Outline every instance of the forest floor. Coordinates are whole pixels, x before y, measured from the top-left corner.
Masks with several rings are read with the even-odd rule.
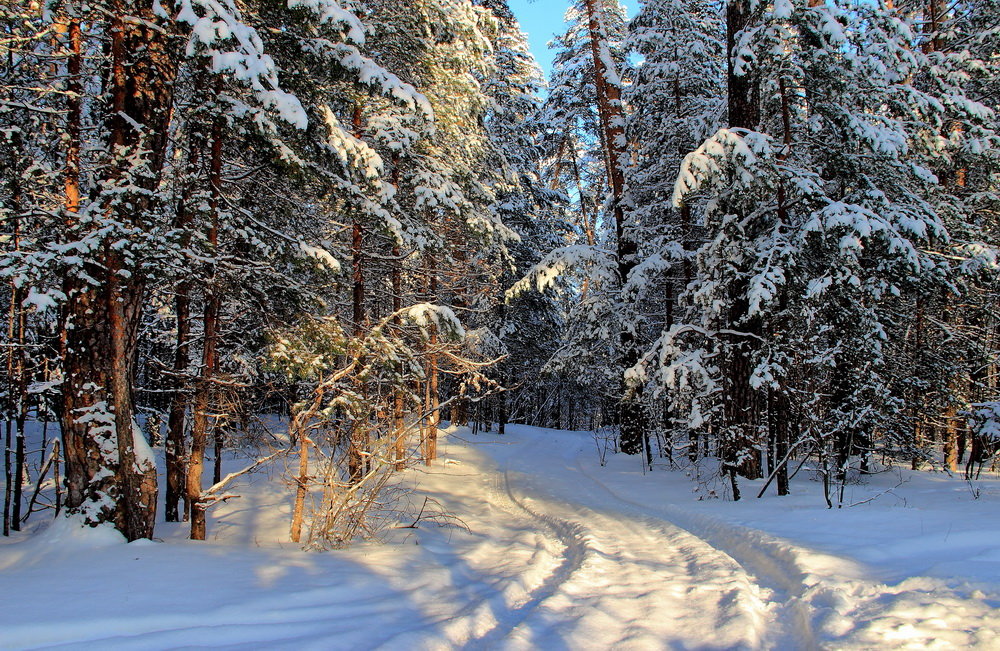
[[[792,496],[754,498],[762,482],[747,482],[744,502],[715,499],[723,484],[664,469],[645,474],[638,458],[612,455],[602,467],[593,434],[512,426],[505,437],[450,428],[441,443],[441,462],[401,473],[399,524],[410,524],[423,506],[425,517],[412,528],[386,528],[384,539],[333,552],[304,552],[287,541],[291,491],[280,470],[245,475],[233,491],[241,496],[213,509],[207,543],[186,542],[183,524],[158,524],[159,541],[124,544],[114,532],[74,529],[67,519],[49,527],[35,514],[26,531],[0,544],[0,648],[160,649],[164,648],[427,649],[472,648],[611,649],[1000,648],[1000,480],[995,473],[972,484],[943,473],[890,470],[845,486],[844,508],[826,509],[820,484],[804,469],[795,479]],[[245,462],[233,457],[227,463],[233,470]]]

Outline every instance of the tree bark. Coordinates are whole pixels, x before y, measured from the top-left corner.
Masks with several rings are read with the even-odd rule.
[[[62,345],[64,372],[62,419],[68,492],[66,505],[92,525],[110,521],[130,540],[152,537],[156,503],[156,469],[135,423],[131,382],[144,287],[139,268],[127,268],[121,254],[108,239],[84,264],[85,275],[100,281],[95,287],[76,275],[65,282],[67,299],[62,320]],[[137,226],[154,205],[151,198],[162,172],[172,99],[172,83],[176,73],[176,59],[171,55],[169,35],[148,2],[117,0],[110,5],[110,101],[106,116],[110,162],[104,180],[115,182],[131,173],[136,192],[106,215],[112,222]],[[74,218],[80,199],[77,172],[79,144],[72,143],[66,166],[66,220],[71,234],[81,227]],[[71,135],[80,124],[71,104],[67,133]],[[135,174],[135,156],[146,157],[139,173]],[[79,47],[71,30],[71,48]],[[69,65],[78,65],[73,51]]]
[[[405,404],[402,386],[394,386],[392,400],[392,421],[394,460],[394,466],[397,471],[405,470],[406,446],[406,432],[404,414]],[[391,282],[392,288],[392,298],[393,326],[398,329],[402,328],[402,319],[399,313],[402,308],[402,267],[403,263],[400,245],[395,241],[392,248]],[[391,181],[393,186],[398,188],[400,180],[399,154],[394,154],[393,159],[392,177]]]
[[[191,437],[191,448],[187,477],[187,502],[190,512],[191,540],[206,540],[206,505],[202,498],[202,482],[209,427],[210,412],[219,362],[218,354],[221,302],[216,265],[213,260],[210,265],[203,320],[203,342],[201,373],[197,383],[193,403],[193,419]],[[220,117],[214,120],[210,159],[209,182],[211,189],[210,207],[212,223],[208,232],[208,244],[214,255],[218,253],[219,213],[222,178],[223,130],[224,118]]]
[[[365,275],[364,230],[359,212],[356,212],[352,226],[351,248],[352,258],[352,300],[353,334],[359,340],[363,338],[367,319],[365,299]],[[367,470],[367,462],[370,445],[369,440],[368,423],[355,418],[351,424],[348,451],[348,473],[352,482],[360,482]],[[354,135],[358,139],[362,138],[363,117],[360,104],[355,104],[352,120]],[[358,386],[359,393],[363,395],[365,391],[365,386]]]
[[[753,19],[753,4],[748,0],[729,0],[727,7],[727,52],[728,118],[730,127],[755,130],[760,122],[759,80],[753,71],[738,70],[736,66],[736,50],[738,38],[742,32],[750,26]]]
[[[433,352],[429,355],[428,390],[427,388],[428,400],[427,408],[428,412],[427,449],[426,461],[428,465],[437,458],[438,429],[440,421],[440,378],[439,357],[437,353]],[[432,264],[430,272],[430,295],[436,299],[438,291],[438,282],[436,265]],[[436,349],[439,343],[439,336],[436,327],[432,327],[429,343],[432,352]]]
[[[27,361],[25,349],[26,315],[23,305],[24,289],[11,280],[8,329],[7,372],[7,417],[4,458],[6,479],[4,503],[4,535],[9,535],[9,529],[20,530],[23,483],[25,464],[25,423],[28,409],[27,392]],[[18,252],[21,248],[21,229],[22,191],[20,177],[21,166],[19,160],[22,144],[18,133],[10,135],[15,169],[9,184],[11,219],[10,228],[12,249]],[[13,476],[10,463],[12,428],[16,423]]]
[[[71,17],[66,22],[65,30],[69,38],[69,55],[67,61],[67,86],[66,157],[64,173],[65,200],[64,204],[67,214],[74,214],[79,211],[80,199],[80,166],[83,80],[81,75],[82,71],[82,57],[83,40],[80,20],[76,17]]]
[[[187,392],[190,385],[188,374],[190,361],[191,315],[191,282],[185,277],[178,282],[175,291],[176,338],[173,365],[173,394],[170,402],[165,453],[167,472],[167,482],[165,500],[165,519],[170,522],[180,521],[182,512],[184,520],[189,519],[190,507],[187,503],[186,479],[187,465],[185,435],[187,412],[190,402]],[[178,203],[175,224],[181,235],[181,246],[186,249],[189,245],[193,216],[189,208],[187,196],[193,189],[201,159],[204,142],[204,136],[196,129],[190,136],[187,166],[188,181],[183,196]],[[181,498],[186,502],[183,512],[178,508]]]
[[[297,414],[294,420],[294,431],[299,443],[299,467],[296,479],[296,488],[290,532],[290,540],[295,543],[300,543],[304,516],[305,501],[308,490],[309,447],[310,441],[307,435],[306,423]]]
[[[723,408],[726,430],[725,441],[722,447],[722,461],[724,472],[730,475],[735,500],[740,498],[735,474],[757,479],[761,474],[759,453],[755,448],[758,405],[750,380],[754,368],[755,336],[760,334],[761,326],[759,318],[749,316],[749,303],[747,299],[747,280],[741,277],[731,286],[726,327],[733,331],[741,331],[744,336],[731,336],[724,362],[724,387],[726,399]],[[760,121],[759,84],[755,72],[737,68],[736,47],[740,34],[751,25],[754,14],[749,0],[730,0],[727,5],[727,59],[728,119],[730,128],[756,129]]]
[[[606,154],[617,245],[616,255],[619,290],[623,287],[636,264],[637,244],[626,231],[624,207],[625,183],[624,170],[628,162],[626,148],[624,109],[617,72],[608,67],[612,64],[607,47],[606,33],[603,28],[604,8],[601,0],[585,0],[594,70],[594,79],[597,96],[598,112],[602,129],[602,139]],[[620,450],[628,454],[639,454],[648,448],[647,420],[640,387],[626,387],[624,380],[625,372],[639,362],[639,352],[634,333],[623,323],[619,335],[621,351],[621,396],[619,404]]]
[[[181,498],[185,497],[185,520],[189,510],[186,503],[185,462],[185,429],[188,401],[185,392],[188,383],[184,378],[190,362],[189,353],[190,323],[190,286],[185,280],[176,288],[175,307],[177,328],[173,372],[173,394],[169,409],[167,438],[165,444],[165,457],[167,469],[165,504],[165,519],[169,522],[176,522],[180,520],[181,512],[179,506]]]
[[[12,429],[12,421],[9,417],[5,424],[4,455],[5,488],[4,495],[3,524],[3,536],[10,536],[11,526],[12,488],[13,484],[11,457]]]

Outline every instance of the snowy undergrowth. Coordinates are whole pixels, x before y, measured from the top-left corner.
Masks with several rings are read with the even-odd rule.
[[[36,514],[27,532],[0,545],[0,580],[13,598],[0,611],[0,648],[165,648],[202,645],[225,648],[816,648],[996,648],[1000,583],[1000,484],[994,476],[981,480],[978,500],[960,479],[928,473],[879,474],[849,488],[848,504],[882,496],[853,508],[826,510],[817,484],[800,475],[790,497],[743,501],[699,500],[683,472],[643,473],[637,458],[616,456],[602,469],[590,435],[514,426],[504,438],[454,429],[442,442],[442,460],[434,467],[407,470],[411,507],[398,520],[409,525],[427,496],[463,520],[469,529],[422,520],[415,528],[392,529],[385,544],[365,543],[337,553],[305,553],[288,542],[291,491],[278,469],[245,476],[233,491],[241,496],[212,510],[208,543],[186,542],[184,525],[159,523],[160,542],[123,543],[114,532],[80,529],[67,520],[46,529]],[[226,469],[238,469],[245,459],[231,458]]]

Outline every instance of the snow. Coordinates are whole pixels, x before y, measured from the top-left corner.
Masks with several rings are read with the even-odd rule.
[[[974,410],[970,415],[969,424],[972,431],[986,440],[1000,441],[1000,402],[995,401],[991,402],[973,404]]]
[[[458,341],[465,340],[466,332],[460,320],[450,307],[428,303],[420,303],[404,309],[404,317],[420,328],[425,337],[429,337],[432,329]]]
[[[592,433],[509,426],[506,435],[472,435],[465,428],[444,429],[439,464],[405,471],[401,481],[413,490],[398,520],[409,525],[426,496],[435,509],[460,517],[465,527],[432,519],[389,531],[385,544],[366,543],[337,552],[305,553],[287,542],[291,492],[277,470],[244,475],[237,498],[212,509],[208,543],[184,541],[184,525],[159,523],[160,542],[123,543],[117,533],[61,519],[36,535],[23,534],[0,546],[0,567],[10,598],[0,610],[0,647],[14,649],[47,647],[137,649],[207,646],[227,648],[383,648],[392,649],[503,648],[996,648],[1000,626],[995,610],[1000,603],[1000,482],[995,474],[977,483],[978,500],[965,482],[945,474],[892,470],[846,486],[846,509],[825,509],[818,484],[800,472],[790,497],[733,502],[710,497],[723,492],[706,473],[658,470],[644,473],[637,457],[612,456],[602,468]],[[228,459],[227,465],[238,469],[246,460]]]
[[[34,307],[37,312],[44,312],[50,309],[58,306],[58,298],[62,292],[57,293],[51,292],[39,291],[34,287],[30,287],[27,297],[22,302],[23,307]]]
[[[319,18],[321,23],[341,23],[347,30],[347,39],[359,45],[365,45],[365,28],[359,19],[349,11],[345,10],[336,0],[288,0],[287,4],[289,8],[306,7],[315,13]]]
[[[135,470],[138,472],[143,472],[156,467],[156,461],[154,451],[145,438],[137,422],[133,418],[132,425],[132,430],[133,452],[135,460]]]
[[[352,168],[363,178],[368,181],[378,180],[384,169],[384,163],[379,154],[364,141],[348,132],[339,121],[332,109],[325,104],[321,110],[327,130],[327,137],[325,143],[325,149],[336,157],[345,168]]]
[[[722,128],[694,151],[686,155],[683,161],[676,181],[672,200],[675,207],[680,209],[688,196],[697,192],[706,184],[722,176],[726,165],[732,165],[744,185],[749,185],[754,176],[753,170],[763,152],[770,152],[765,137],[751,132],[742,135],[733,130]]]
[[[341,266],[338,260],[324,248],[315,246],[299,241],[298,244],[300,250],[305,256],[313,258],[317,261],[319,265],[328,269],[334,272],[341,272]]]
[[[555,287],[558,280],[570,271],[580,272],[585,269],[589,272],[591,278],[609,281],[614,279],[617,272],[616,265],[613,255],[610,251],[587,245],[572,245],[558,248],[548,253],[505,293],[508,301],[533,289],[539,292]]]
[[[263,52],[263,42],[256,30],[243,22],[241,14],[233,0],[181,0],[176,21],[191,24],[191,32],[185,54],[191,58],[200,53],[210,57],[214,72],[227,72],[235,79],[246,84],[263,107],[272,110],[283,120],[299,129],[305,129],[308,122],[306,113],[298,98],[280,88],[278,78],[278,67],[272,57]],[[199,15],[195,7],[204,14]],[[344,20],[339,17],[330,19]]]

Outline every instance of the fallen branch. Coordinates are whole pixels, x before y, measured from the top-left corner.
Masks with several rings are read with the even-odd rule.
[[[893,491],[909,481],[909,479],[900,476],[900,480],[896,485],[881,492],[867,499],[856,502],[848,505],[849,508],[871,502],[887,494],[892,494],[899,499],[903,499],[905,504],[905,498],[901,498],[893,492]]]
[[[253,463],[239,471],[231,473],[212,486],[202,492],[199,498],[199,503],[205,503],[210,504],[234,497],[240,497],[236,495],[230,495],[223,497],[217,497],[214,494],[220,491],[235,479],[254,470],[260,466],[280,456],[286,455],[289,450],[282,450],[263,458],[259,459]]]
[[[39,473],[38,479],[29,503],[27,511],[20,522],[25,523],[33,511],[33,508],[40,492],[43,481],[54,460],[58,459],[60,448],[60,442],[58,438],[53,441],[53,449],[46,461],[43,465]],[[55,488],[58,492],[58,483]]]

